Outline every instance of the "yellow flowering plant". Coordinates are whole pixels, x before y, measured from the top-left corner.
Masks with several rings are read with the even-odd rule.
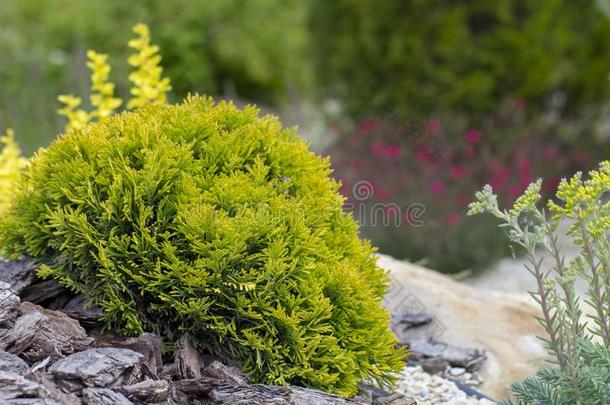
[[[133,109],[149,104],[163,104],[167,102],[167,92],[171,90],[170,80],[162,76],[163,69],[160,65],[161,59],[158,46],[151,44],[150,30],[146,24],[136,24],[132,30],[138,35],[127,44],[136,51],[128,59],[128,63],[136,69],[128,76],[133,85],[130,92],[133,97],[127,102],[127,109]],[[95,110],[89,112],[81,108],[82,99],[73,95],[61,95],[57,98],[64,106],[58,110],[59,114],[68,118],[67,129],[78,129],[95,119],[101,121],[110,116],[123,104],[122,100],[114,96],[115,84],[109,80],[111,69],[108,59],[108,55],[89,50],[87,54],[87,66],[91,72],[91,91],[90,102]]]
[[[605,161],[584,180],[581,172],[568,179],[563,179],[558,188],[555,201],[548,201],[547,206],[552,215],[548,218],[544,209],[539,209],[541,180],[531,184],[510,210],[501,210],[490,186],[475,194],[475,201],[469,205],[469,215],[481,213],[491,213],[502,221],[501,227],[507,230],[511,242],[525,249],[528,262],[526,268],[536,279],[536,290],[529,292],[541,308],[542,316],[538,318],[548,337],[542,338],[557,368],[541,369],[535,376],[513,384],[514,400],[508,400],[505,404],[567,403],[590,404],[602,404],[599,399],[610,398],[610,243],[608,239],[610,231],[610,203],[607,197],[610,192],[610,162]],[[580,254],[567,263],[559,246],[557,233],[561,221],[567,222],[569,226],[567,233],[575,244],[581,248]],[[575,292],[575,282],[578,274],[589,284],[585,301],[594,310],[591,315],[592,325],[588,327],[583,318],[582,301]],[[545,259],[536,254],[538,247],[547,252],[553,265],[552,271],[545,271],[542,266]]]
[[[69,94],[58,95],[58,101],[64,105],[57,112],[68,119],[66,129],[80,129],[93,120],[101,121],[113,115],[119,107],[123,104],[122,100],[114,95],[116,86],[110,79],[111,67],[108,61],[108,55],[89,50],[87,54],[87,66],[91,73],[91,90],[90,103],[94,108],[91,112],[82,108],[82,98]],[[128,42],[129,46],[137,52],[129,58],[128,63],[136,68],[128,77],[133,84],[131,91],[132,97],[127,104],[127,109],[133,109],[149,104],[167,103],[166,93],[171,90],[170,80],[162,76],[161,58],[159,54],[159,47],[151,44],[150,30],[146,24],[137,24],[133,29],[138,37]],[[11,190],[22,169],[27,165],[28,159],[21,155],[21,151],[15,141],[13,131],[9,129],[0,140],[2,147],[0,154],[0,214],[5,212],[11,201]]]
[[[114,97],[115,84],[109,81],[109,76],[111,68],[107,61],[108,55],[98,53],[90,49],[87,53],[88,61],[87,65],[91,71],[91,83],[92,94],[90,98],[91,103],[96,109],[92,114],[101,120],[113,114],[116,109],[122,104],[122,100],[118,98]]]
[[[2,149],[0,152],[0,215],[4,215],[7,211],[11,202],[15,185],[23,168],[27,167],[28,160],[21,156],[21,151],[14,139],[14,133],[11,129],[7,129],[5,136],[0,137],[0,142],[2,145]]]
[[[134,85],[131,89],[132,98],[128,102],[127,108],[131,109],[140,107],[147,104],[162,103],[167,103],[166,93],[171,90],[170,79],[162,77],[161,57],[159,54],[159,47],[155,45],[151,45],[150,31],[147,25],[143,24],[137,24],[132,30],[139,36],[127,42],[129,46],[137,52],[128,58],[128,63],[136,69],[129,75],[129,79]]]

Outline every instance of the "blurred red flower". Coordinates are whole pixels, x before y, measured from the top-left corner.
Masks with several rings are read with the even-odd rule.
[[[445,188],[445,187],[444,183],[438,180],[435,180],[430,183],[430,187],[429,188],[431,193],[436,194],[440,194],[444,192]]]
[[[450,168],[449,172],[451,177],[455,180],[460,180],[466,177],[467,173],[467,169],[464,166],[458,165]]]
[[[374,118],[371,118],[360,123],[359,127],[359,131],[365,134],[371,133],[380,127],[380,123],[378,119]]]
[[[434,135],[439,134],[442,128],[442,126],[440,120],[436,119],[430,119],[426,124],[426,130],[429,134]]]
[[[482,136],[480,132],[476,130],[468,130],[466,134],[466,141],[469,143],[473,144],[477,143],[481,140]]]
[[[454,226],[458,225],[460,221],[460,217],[458,213],[454,212],[451,212],[447,214],[445,218],[445,223],[449,225],[450,226]]]

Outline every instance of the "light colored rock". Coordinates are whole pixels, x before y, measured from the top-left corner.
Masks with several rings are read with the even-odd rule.
[[[465,369],[460,367],[455,367],[450,369],[450,374],[454,376],[459,376],[465,373]]]
[[[414,306],[421,306],[434,316],[435,335],[440,340],[459,346],[484,348],[487,352],[487,359],[479,373],[484,381],[479,390],[494,399],[504,399],[509,393],[509,387],[512,382],[534,374],[538,368],[545,366],[546,353],[536,335],[543,335],[543,330],[534,318],[539,310],[525,296],[478,288],[455,281],[449,277],[425,268],[379,254],[378,265],[388,271],[393,282],[385,302],[386,308],[395,313],[403,312],[407,304],[412,311]]]
[[[401,374],[397,386],[397,391],[406,395],[414,399],[418,405],[454,405],[458,404],[469,405],[493,405],[493,402],[486,399],[479,399],[469,396],[461,390],[452,382],[444,379],[438,376],[429,374],[423,371],[421,367],[406,367]]]

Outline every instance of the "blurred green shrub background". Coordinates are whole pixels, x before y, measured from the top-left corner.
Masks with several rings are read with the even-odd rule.
[[[464,1],[389,0],[375,1],[338,0],[334,1],[314,0],[315,6],[311,21],[317,73],[325,91],[341,99],[349,112],[360,116],[373,110],[390,111],[400,114],[427,114],[441,110],[465,112],[479,119],[498,108],[498,100],[508,97],[518,97],[528,102],[531,112],[541,111],[553,93],[559,91],[565,94],[569,109],[606,100],[610,90],[610,83],[607,78],[610,67],[610,25],[591,0],[561,1],[529,1],[525,0],[493,1],[480,0]]]
[[[353,201],[353,185],[365,179],[375,189],[374,197],[358,204],[392,203],[404,208],[416,202],[425,206],[427,219],[436,225],[419,227],[363,226],[362,232],[385,252],[414,261],[425,259],[431,267],[447,272],[481,268],[508,253],[490,221],[465,217],[465,204],[474,191],[491,182],[506,205],[537,177],[553,178],[546,190],[549,194],[560,177],[591,167],[610,150],[610,25],[608,0],[491,1],[357,0],[248,0],[192,0],[123,2],[116,0],[0,0],[0,130],[13,127],[18,141],[28,155],[54,138],[66,122],[56,114],[58,94],[73,93],[87,100],[89,81],[84,52],[89,48],[109,54],[119,97],[128,96],[125,38],[132,37],[131,28],[137,21],[150,24],[153,42],[160,46],[166,75],[172,79],[172,102],[192,92],[259,104],[264,110],[278,113],[286,125],[297,124],[314,149],[330,156],[348,202]],[[414,141],[401,129],[406,121],[424,128]],[[418,139],[439,147],[439,158],[430,159]]]
[[[109,54],[113,71],[110,77],[117,83],[119,95],[124,96],[128,93],[126,56],[129,52],[125,38],[132,38],[131,26],[140,21],[150,25],[154,42],[161,47],[165,72],[172,80],[176,100],[180,100],[189,92],[236,97],[271,105],[280,103],[287,98],[290,91],[307,87],[308,66],[305,62],[307,3],[296,0],[265,0],[247,1],[227,0],[124,1],[104,0],[1,0],[0,6],[0,128],[13,126],[21,146],[28,152],[48,143],[63,126],[64,119],[54,114],[59,105],[55,99],[58,94],[72,92],[86,100],[89,87],[85,50],[92,49]]]

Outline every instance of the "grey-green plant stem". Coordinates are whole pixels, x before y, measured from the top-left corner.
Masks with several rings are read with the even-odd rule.
[[[568,360],[563,368],[569,378],[576,397],[580,400],[581,396],[580,392],[577,372],[580,362],[580,350],[578,346],[578,339],[583,337],[584,331],[584,327],[580,322],[580,318],[582,313],[579,306],[579,301],[575,293],[573,278],[566,278],[565,258],[561,255],[558,243],[557,235],[555,235],[550,224],[542,214],[542,219],[548,242],[548,250],[555,262],[554,270],[559,276],[559,284],[564,294],[565,312],[569,321],[568,329],[567,333],[559,335],[566,337],[563,341],[567,354]]]
[[[550,339],[548,342],[548,348],[552,354],[556,357],[558,364],[562,370],[565,368],[565,358],[563,349],[563,345],[557,333],[557,328],[555,324],[555,318],[551,312],[551,307],[549,301],[548,291],[544,284],[544,274],[541,268],[542,261],[537,261],[534,256],[533,253],[528,251],[527,256],[528,260],[532,265],[532,270],[531,272],[534,276],[536,281],[537,289],[535,293],[539,298],[539,303],[541,307],[543,318],[538,318],[539,322],[548,334]]]
[[[610,346],[610,328],[608,324],[609,321],[607,317],[601,288],[598,269],[599,267],[595,262],[595,256],[591,246],[586,225],[583,220],[579,220],[579,225],[583,244],[583,248],[587,262],[591,271],[591,280],[590,294],[591,302],[597,315],[594,319],[598,324],[600,330],[599,336],[603,339],[605,346]]]

